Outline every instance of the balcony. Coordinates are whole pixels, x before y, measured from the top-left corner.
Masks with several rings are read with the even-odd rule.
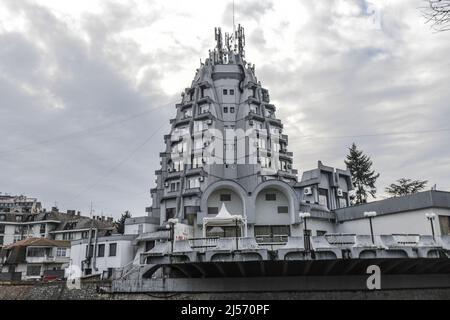
[[[197,104],[200,106],[204,104],[212,104],[215,102],[208,96],[204,96],[206,97],[200,98],[197,102]]]
[[[205,112],[197,115],[194,119],[195,121],[206,120],[211,119],[209,120],[214,120],[215,118],[211,112],[209,111],[207,112]]]
[[[183,193],[184,198],[185,197],[196,196],[200,196],[201,194],[201,189],[199,188],[194,188],[190,189],[186,189]]]
[[[190,117],[185,117],[175,121],[175,126],[176,128],[184,125],[188,125],[192,120],[194,118]]]
[[[193,101],[190,101],[186,102],[180,105],[180,107],[181,111],[182,111],[189,108],[193,107],[194,103]]]
[[[58,257],[46,255],[42,257],[26,257],[26,262],[30,264],[37,264],[58,263],[65,263],[69,262],[69,257]]]
[[[283,128],[283,124],[282,124],[281,120],[274,118],[270,117],[266,117],[267,121],[273,125],[280,127],[278,128]]]
[[[250,111],[249,116],[248,114],[247,120],[255,120],[259,121],[264,122],[265,120],[264,116],[261,115],[252,111]]]
[[[246,102],[246,103],[251,104],[261,105],[261,102],[256,98],[252,96],[250,96]]]

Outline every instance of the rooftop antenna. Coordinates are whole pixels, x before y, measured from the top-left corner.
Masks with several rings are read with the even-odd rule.
[[[233,35],[234,35],[236,31],[235,22],[235,0],[233,0]]]

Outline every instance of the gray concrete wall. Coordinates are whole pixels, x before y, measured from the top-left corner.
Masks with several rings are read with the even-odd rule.
[[[351,291],[305,292],[294,291],[276,292],[242,292],[238,293],[234,292],[222,293],[202,293],[156,294],[114,294],[98,292],[103,287],[108,286],[108,283],[97,283],[82,283],[82,290],[68,290],[64,283],[42,284],[0,284],[0,300],[174,300],[249,300],[357,300],[389,300],[396,299],[404,300],[408,299],[417,300],[421,300],[428,299],[432,300],[439,299],[450,300],[450,288],[432,289],[389,290],[377,291],[367,291],[355,290]]]

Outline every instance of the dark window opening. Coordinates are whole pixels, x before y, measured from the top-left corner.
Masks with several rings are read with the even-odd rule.
[[[104,257],[105,255],[105,244],[102,244],[98,245],[98,252],[97,256],[100,257]]]
[[[289,207],[287,206],[281,206],[279,207],[278,208],[278,214],[288,214],[289,212]]]
[[[228,95],[228,90],[227,89],[223,89],[223,95]]]
[[[445,236],[448,235],[450,235],[450,216],[439,216],[439,220],[441,229],[441,234]]]
[[[208,215],[218,215],[219,212],[219,208],[215,207],[209,207],[208,210]]]
[[[109,256],[111,257],[115,257],[117,253],[117,244],[115,243],[113,243],[109,245]]]
[[[145,244],[145,252],[148,252],[152,250],[155,246],[155,241],[147,241]]]
[[[230,95],[235,95],[235,90],[233,89],[230,90]]]
[[[233,107],[230,108],[230,113],[234,114],[235,112],[235,108]]]
[[[89,258],[93,256],[94,248],[94,246],[92,245],[86,245],[86,258]]]
[[[174,208],[168,208],[170,209],[166,209],[166,221],[170,220],[171,219],[175,218],[176,214],[176,209]]]
[[[224,107],[224,113],[228,113],[228,107]]]
[[[266,201],[276,201],[277,199],[276,194],[266,194]]]
[[[255,226],[254,233],[255,231],[255,237],[258,243],[286,243],[291,234],[290,230],[290,226]]]
[[[222,194],[220,197],[220,201],[223,202],[230,202],[231,200],[231,195],[229,194]]]
[[[27,266],[27,276],[40,276],[41,274],[41,266],[34,266],[30,265],[32,266]]]

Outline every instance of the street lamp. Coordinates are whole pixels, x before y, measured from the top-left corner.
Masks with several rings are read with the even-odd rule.
[[[432,232],[433,239],[435,240],[435,236],[434,221],[436,218],[436,214],[432,213],[430,214],[426,214],[427,219],[430,221]]]
[[[372,219],[376,217],[377,217],[377,212],[365,212],[364,215],[364,217],[369,219],[370,225],[371,235],[372,243],[375,244],[374,234],[373,230],[373,226]]]
[[[179,223],[179,220],[177,219],[171,219],[167,222],[170,224],[166,227],[170,230],[171,250],[171,253],[173,253],[174,247],[174,238],[175,234],[174,229],[175,229],[175,225]]]
[[[311,213],[307,212],[300,212],[299,216],[300,216],[301,220],[302,218],[304,222],[304,236],[306,249],[309,251],[311,247],[309,235],[309,232],[307,228],[307,219],[311,217]]]

